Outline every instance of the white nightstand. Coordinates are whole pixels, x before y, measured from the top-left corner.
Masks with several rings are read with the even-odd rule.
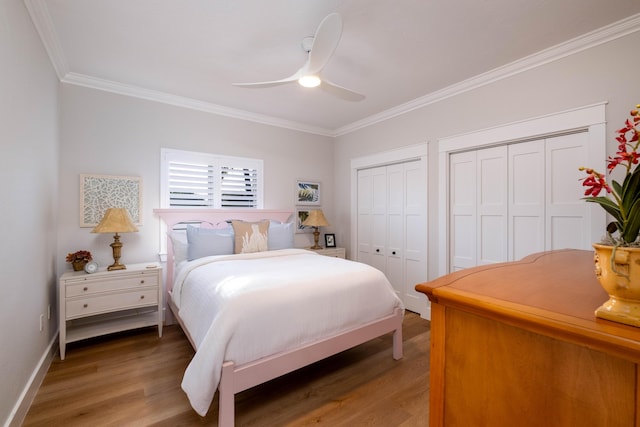
[[[312,249],[308,249],[323,255],[333,257],[342,258],[346,258],[346,252],[345,248],[341,248],[337,247],[336,248],[332,248]]]
[[[144,264],[129,264],[125,270],[109,271],[104,268],[93,274],[71,271],[64,273],[59,280],[59,308],[60,352],[61,360],[65,359],[65,347],[67,343],[116,332],[143,327],[157,325],[159,336],[162,337],[162,269],[154,262]]]

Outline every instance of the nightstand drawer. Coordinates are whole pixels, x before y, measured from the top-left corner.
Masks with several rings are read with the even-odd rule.
[[[96,296],[85,298],[67,299],[66,304],[66,319],[69,319],[119,310],[123,310],[140,307],[158,304],[158,288],[154,287],[111,294]]]
[[[130,277],[122,278],[116,281],[106,278],[98,280],[86,280],[71,284],[67,283],[66,288],[66,296],[67,298],[119,290],[134,289],[151,286],[156,286],[158,283],[158,274],[143,274],[131,275]]]

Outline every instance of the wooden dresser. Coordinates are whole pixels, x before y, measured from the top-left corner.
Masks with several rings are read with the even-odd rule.
[[[640,361],[640,329],[596,318],[593,311],[608,298],[594,276],[593,251],[563,250],[534,254],[518,262],[496,264],[463,270],[416,286],[416,290],[427,295],[432,304],[430,380],[430,426],[640,426],[640,391],[638,387],[638,365]]]

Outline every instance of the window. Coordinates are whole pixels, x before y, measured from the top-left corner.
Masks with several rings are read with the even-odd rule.
[[[258,159],[234,157],[169,149],[161,149],[161,207],[166,208],[263,208],[263,161]]]

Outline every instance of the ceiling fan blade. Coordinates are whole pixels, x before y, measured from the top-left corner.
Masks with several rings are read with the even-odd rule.
[[[282,79],[278,80],[261,82],[239,83],[232,83],[232,85],[242,87],[250,87],[261,88],[278,86],[284,84],[291,82],[297,81],[300,76],[300,72],[296,72],[295,74],[289,77]]]
[[[323,19],[317,29],[311,49],[309,53],[309,57],[306,70],[310,74],[317,74],[322,70],[333,54],[340,40],[342,32],[342,17],[337,13],[331,13]]]
[[[364,100],[365,96],[361,94],[333,83],[323,78],[320,86],[322,90],[333,95],[345,100],[355,102]]]

